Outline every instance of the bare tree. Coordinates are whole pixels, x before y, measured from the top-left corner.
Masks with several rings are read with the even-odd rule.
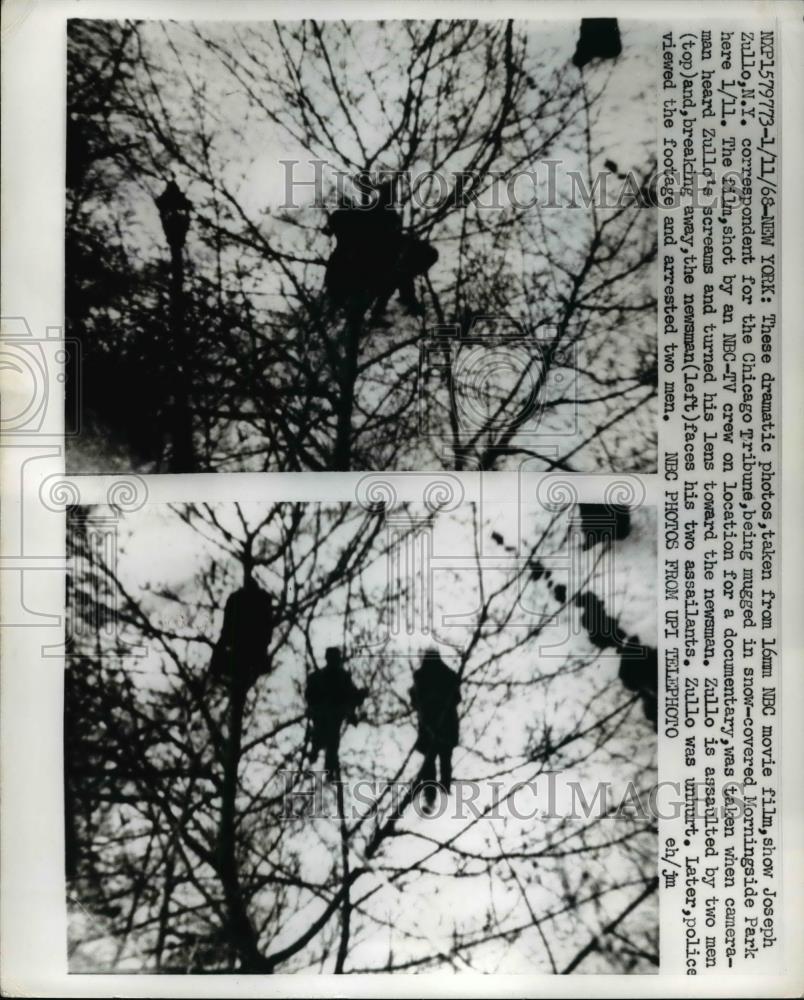
[[[73,445],[73,467],[132,464],[149,471],[170,464],[170,443],[161,433],[177,364],[192,372],[191,399],[195,460],[200,470],[515,467],[525,458],[543,468],[651,470],[656,463],[655,214],[642,196],[651,168],[647,127],[643,154],[628,166],[627,184],[609,174],[609,194],[624,194],[610,210],[589,205],[611,137],[608,72],[578,71],[570,62],[576,27],[565,29],[566,59],[544,27],[521,22],[433,21],[219,24],[70,22],[71,164],[68,223],[68,325],[84,346],[83,395],[86,431]],[[387,170],[413,179],[399,186],[399,205],[407,231],[431,242],[441,256],[420,290],[426,310],[422,320],[393,312],[390,330],[347,322],[330,308],[322,287],[330,249],[325,208],[310,197],[296,208],[271,206],[281,161],[296,161],[292,194],[301,200],[317,169],[323,179],[318,193],[333,203],[337,178]],[[186,253],[186,360],[168,349],[168,253],[153,204],[173,172],[194,206]],[[480,330],[487,340],[512,329],[526,363],[500,368],[496,353],[465,341]],[[576,175],[550,199],[527,178],[553,156]],[[648,100],[632,107],[638,131],[651,113]],[[106,428],[116,429],[117,451],[106,449],[99,438]],[[126,372],[132,400],[113,392]]]
[[[391,972],[439,969],[495,971],[649,971],[657,965],[656,824],[643,802],[655,778],[656,740],[636,697],[619,682],[616,662],[578,630],[574,595],[599,586],[606,547],[586,551],[578,572],[565,568],[580,542],[565,514],[533,510],[507,564],[490,566],[486,553],[505,544],[490,515],[468,505],[453,512],[396,508],[391,528],[384,508],[284,504],[266,507],[188,506],[147,514],[154,538],[172,537],[185,553],[170,578],[151,562],[140,521],[122,525],[118,564],[87,556],[86,519],[73,521],[70,602],[76,622],[67,677],[66,766],[71,969],[180,972]],[[461,682],[461,746],[455,760],[454,810],[426,818],[416,807],[416,780],[420,765],[408,688],[418,652],[390,628],[395,600],[415,586],[415,574],[396,579],[398,548],[425,529],[468,544],[441,568],[432,622],[449,619],[447,655]],[[333,642],[347,649],[356,681],[370,691],[364,718],[341,739],[341,784],[320,786],[308,773],[304,689],[309,670]],[[274,620],[267,670],[240,698],[209,678],[209,659],[226,599],[249,572],[273,595]],[[558,810],[535,817],[530,787],[558,773],[568,774],[588,800],[608,781],[612,792],[575,815]],[[610,597],[626,622],[640,602],[632,580]],[[123,644],[141,646],[144,657],[120,659]],[[116,634],[101,626],[112,614]]]

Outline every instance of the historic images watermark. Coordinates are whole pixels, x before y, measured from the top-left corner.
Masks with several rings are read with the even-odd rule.
[[[631,169],[623,171],[610,159],[590,179],[585,172],[567,166],[561,159],[544,159],[529,169],[485,172],[482,176],[469,171],[409,170],[380,169],[355,175],[332,167],[324,160],[279,159],[285,196],[278,210],[287,211],[311,206],[328,209],[347,203],[359,210],[370,211],[377,206],[380,188],[394,193],[388,208],[408,204],[415,210],[430,212],[464,208],[473,205],[482,210],[501,211],[509,209],[622,209],[630,206],[668,210],[682,208],[732,210],[751,197],[752,180],[749,168],[740,165],[739,151],[735,150],[735,166],[716,173],[712,167],[680,171],[672,167],[677,141],[669,137],[663,150],[663,166],[645,173]]]
[[[415,208],[428,210],[466,207],[473,204],[482,209],[500,210],[508,207],[523,209],[539,206],[548,208],[575,207],[604,207],[621,208],[632,203],[655,208],[655,176],[644,177],[633,170],[621,173],[616,170],[601,171],[589,184],[582,171],[565,168],[561,159],[546,159],[537,164],[535,169],[485,172],[482,176],[469,171],[407,170],[378,170],[371,173],[353,176],[347,171],[333,169],[323,160],[280,159],[283,168],[285,198],[280,207],[284,211],[310,204],[309,193],[314,195],[313,204],[317,207],[333,207],[352,195],[357,195],[356,206],[369,210],[377,204],[377,186],[384,185],[393,189],[396,204],[408,202]]]
[[[626,783],[578,781],[558,771],[545,771],[535,779],[507,782],[495,780],[455,780],[450,791],[438,782],[414,781],[381,781],[374,779],[331,780],[323,770],[280,771],[282,819],[347,819],[357,821],[381,812],[384,817],[401,818],[408,808],[420,817],[446,817],[458,820],[575,820],[677,819],[683,817],[687,824],[740,817],[750,805],[743,782],[726,782],[718,790],[711,782],[681,781],[659,781],[645,788],[632,781]]]

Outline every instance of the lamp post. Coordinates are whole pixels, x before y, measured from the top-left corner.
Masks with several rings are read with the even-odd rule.
[[[195,470],[191,409],[190,408],[191,386],[188,343],[185,327],[184,276],[184,261],[183,252],[190,221],[192,204],[171,177],[161,195],[155,199],[164,233],[171,252],[170,313],[171,348],[175,358],[175,371],[172,422],[172,444],[170,462],[170,472],[190,472]]]

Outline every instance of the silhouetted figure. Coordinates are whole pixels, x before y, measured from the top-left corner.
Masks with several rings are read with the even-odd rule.
[[[594,59],[614,59],[622,53],[622,47],[617,18],[583,18],[581,22],[579,40],[572,60],[574,65],[580,69]]]
[[[337,778],[339,770],[339,744],[344,723],[357,724],[357,710],[366,698],[367,692],[354,684],[348,671],[343,665],[342,653],[338,647],[328,647],[325,652],[325,667],[314,670],[308,679],[305,692],[308,718],[311,724],[311,746],[309,754],[311,761],[315,761],[323,748],[325,755],[325,769],[331,779]]]
[[[630,508],[624,505],[612,504],[578,503],[578,513],[580,514],[584,539],[582,547],[585,551],[608,538],[612,542],[620,541],[629,536],[631,529],[631,515]]]
[[[421,665],[414,673],[410,695],[412,704],[417,714],[418,734],[415,749],[424,756],[419,778],[428,808],[432,808],[436,795],[436,757],[439,764],[439,778],[438,785],[445,793],[449,792],[452,778],[451,759],[453,750],[458,743],[459,725],[457,706],[460,700],[460,683],[458,675],[443,662],[436,650],[428,650],[423,656]]]
[[[438,258],[438,253],[430,244],[403,232],[402,218],[394,206],[395,184],[393,180],[373,185],[363,175],[360,179],[361,202],[336,209],[329,217],[326,231],[335,236],[336,244],[327,265],[325,283],[331,301],[359,318],[372,305],[372,320],[376,325],[382,323],[385,310],[394,293],[398,291],[400,301],[410,314],[419,315],[424,311],[416,296],[414,278],[426,273]]]
[[[377,324],[382,322],[386,308],[394,293],[398,292],[399,300],[409,315],[419,316],[423,314],[424,310],[416,295],[415,286],[415,277],[424,275],[438,260],[438,251],[429,243],[404,233],[400,236],[398,254],[395,266],[385,283],[385,289],[378,296],[372,314],[372,321]]]
[[[271,596],[249,577],[243,587],[229,595],[224,610],[224,620],[219,639],[213,651],[210,667],[211,676],[218,681],[230,680],[233,690],[247,691],[258,677],[271,669],[267,653],[273,630],[273,609]]]

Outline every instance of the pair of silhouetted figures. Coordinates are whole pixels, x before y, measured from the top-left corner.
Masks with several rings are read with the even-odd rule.
[[[336,238],[336,245],[329,259],[326,271],[325,282],[330,299],[335,306],[341,307],[354,319],[360,319],[370,306],[372,325],[385,325],[384,312],[395,291],[408,314],[421,315],[423,309],[416,295],[415,278],[426,273],[438,258],[438,253],[431,244],[404,232],[401,216],[394,206],[396,185],[393,180],[373,185],[365,174],[359,178],[360,197],[357,203],[338,208],[329,217],[326,230]]]
[[[421,666],[414,672],[410,693],[411,703],[416,713],[418,734],[415,748],[424,758],[419,774],[416,789],[422,789],[427,810],[432,809],[439,788],[448,795],[452,779],[452,753],[458,742],[458,704],[460,700],[459,676],[443,662],[435,650],[424,653]],[[309,677],[306,688],[307,713],[311,728],[310,758],[315,761],[323,749],[326,774],[331,778],[339,776],[339,745],[344,724],[355,724],[358,720],[357,713],[368,693],[355,685],[343,664],[341,649],[330,646],[326,651],[324,668],[316,669]]]

